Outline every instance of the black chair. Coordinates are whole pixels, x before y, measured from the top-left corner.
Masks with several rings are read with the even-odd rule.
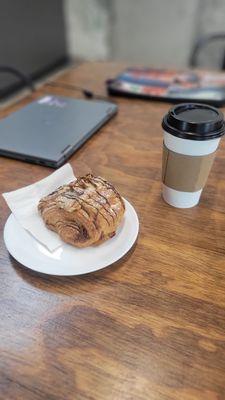
[[[218,32],[220,33],[211,34],[200,37],[196,42],[194,46],[190,57],[189,64],[191,67],[195,67],[199,66],[198,59],[199,61],[199,54],[205,46],[206,47],[209,43],[213,42],[217,42],[223,40],[225,41],[225,33],[223,32]],[[221,66],[220,64],[220,69],[225,70],[225,50],[224,48],[224,53],[222,59]]]

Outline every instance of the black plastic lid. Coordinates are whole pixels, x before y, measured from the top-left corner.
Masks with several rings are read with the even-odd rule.
[[[175,136],[186,139],[195,140],[209,140],[214,138],[218,138],[224,135],[225,131],[225,124],[223,114],[216,108],[208,105],[195,103],[183,103],[177,105],[169,110],[169,111],[164,117],[162,122],[162,126],[164,130]]]

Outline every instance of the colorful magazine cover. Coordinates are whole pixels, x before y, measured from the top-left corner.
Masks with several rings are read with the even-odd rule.
[[[204,71],[186,70],[182,71],[162,69],[146,68],[128,68],[109,84],[111,90],[121,94],[130,94],[145,97],[175,99],[179,99],[182,97],[193,98],[205,99],[209,98],[209,100],[218,97],[218,92],[225,97],[225,73],[208,71]]]

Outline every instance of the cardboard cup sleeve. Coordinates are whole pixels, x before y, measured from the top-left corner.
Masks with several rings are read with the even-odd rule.
[[[205,155],[201,156],[195,156],[185,155],[174,152],[170,150],[163,143],[162,177],[162,180],[165,185],[173,189],[178,191],[189,192],[195,192],[203,188],[205,185],[211,168],[215,157],[216,151],[210,154]]]

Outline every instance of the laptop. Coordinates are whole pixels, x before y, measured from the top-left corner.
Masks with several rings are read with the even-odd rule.
[[[45,95],[16,112],[1,120],[0,121],[0,155],[50,167],[58,168],[89,138],[113,116],[117,111],[117,105],[106,101],[84,100],[70,98],[59,96]]]

